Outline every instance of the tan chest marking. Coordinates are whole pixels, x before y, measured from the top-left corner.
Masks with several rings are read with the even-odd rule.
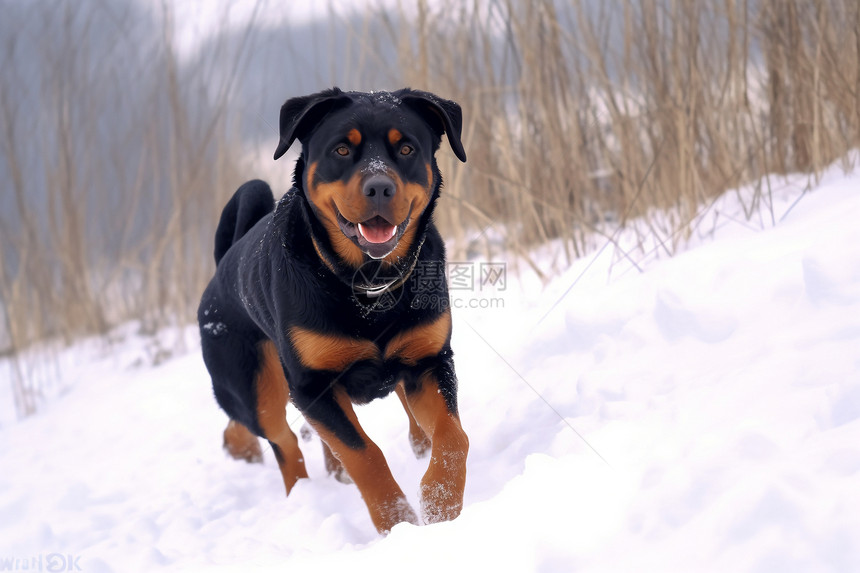
[[[289,336],[303,366],[316,370],[343,371],[355,362],[362,360],[396,359],[407,365],[415,365],[418,360],[438,354],[449,339],[451,328],[451,310],[447,310],[435,320],[398,334],[387,344],[383,354],[373,341],[343,336],[324,334],[300,327],[290,328]]]
[[[299,327],[292,327],[289,332],[289,336],[303,366],[316,370],[342,371],[355,362],[367,359],[379,359],[380,351],[376,344],[369,340],[320,333]]]
[[[433,321],[413,328],[398,334],[389,342],[384,351],[384,356],[386,360],[394,358],[399,360],[408,365],[414,365],[418,360],[438,354],[449,339],[452,325],[450,310],[446,311]]]

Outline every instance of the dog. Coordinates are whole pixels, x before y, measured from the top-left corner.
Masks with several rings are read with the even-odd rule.
[[[444,244],[432,218],[442,181],[435,156],[444,135],[458,160],[467,161],[461,140],[462,114],[459,104],[416,89],[363,93],[332,89],[286,100],[280,111],[280,139],[273,159],[279,159],[297,139],[302,149],[293,171],[293,187],[276,204],[270,187],[259,179],[243,184],[225,206],[215,234],[216,271],[202,297],[198,312],[203,356],[219,406],[229,415],[223,446],[232,457],[252,462],[263,460],[258,436],[271,443],[288,495],[299,479],[308,477],[299,442],[286,421],[285,407],[291,401],[322,440],[327,470],[341,481],[356,483],[375,527],[383,535],[399,522],[421,523],[391,473],[383,454],[361,427],[352,407],[396,392],[407,413],[411,446],[417,457],[430,453],[429,466],[419,485],[420,515],[425,524],[455,519],[462,510],[469,442],[458,415],[457,382],[450,343],[452,322],[448,304],[419,304],[426,300],[448,302]],[[443,269],[433,280],[414,280],[419,273],[426,278],[429,269]]]

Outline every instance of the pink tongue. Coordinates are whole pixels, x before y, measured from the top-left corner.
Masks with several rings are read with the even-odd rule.
[[[359,231],[365,239],[371,243],[383,243],[391,239],[396,234],[397,227],[395,226],[385,224],[368,226],[359,223],[358,225]]]

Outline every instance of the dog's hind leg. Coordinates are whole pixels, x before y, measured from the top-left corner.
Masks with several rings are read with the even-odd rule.
[[[401,381],[395,388],[397,395],[401,402],[409,420],[409,437],[411,447],[417,459],[424,458],[430,450],[431,442],[416,420],[408,404],[403,383]]]
[[[289,389],[277,350],[273,342],[265,341],[259,346],[260,364],[256,378],[257,416],[264,437],[270,442],[282,475],[287,495],[299,479],[308,477],[304,460],[297,438],[290,428],[286,418],[286,407],[289,400]]]
[[[286,419],[286,406],[289,400],[289,391],[280,360],[274,345],[259,331],[251,329],[242,330],[235,322],[221,322],[229,314],[218,309],[215,297],[205,297],[200,311],[201,343],[204,361],[212,379],[214,393],[218,403],[231,419],[224,432],[224,447],[232,457],[249,461],[261,461],[262,453],[257,436],[267,439],[272,446],[288,494],[299,478],[308,476],[297,439],[290,429]]]
[[[262,451],[257,437],[245,426],[239,422],[231,419],[224,431],[224,439],[223,446],[230,456],[238,460],[244,460],[250,463],[261,463],[263,460]]]
[[[257,436],[262,434],[258,426],[255,410],[255,393],[253,384],[259,365],[258,353],[256,340],[261,339],[262,333],[241,331],[232,322],[230,327],[225,322],[228,318],[217,303],[217,297],[211,295],[207,290],[199,311],[201,346],[204,362],[211,377],[214,394],[219,405],[229,417],[230,421],[223,433],[223,447],[232,458],[252,462],[262,462],[262,453]]]
[[[334,455],[326,442],[321,440],[323,450],[325,466],[329,475],[333,475],[337,481],[346,484],[352,484],[353,482],[343,465]]]

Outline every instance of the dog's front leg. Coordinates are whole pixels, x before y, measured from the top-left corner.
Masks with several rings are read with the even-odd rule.
[[[428,469],[421,480],[420,491],[422,518],[426,524],[455,519],[462,510],[466,475],[466,462],[469,444],[468,439],[462,428],[457,411],[456,400],[456,380],[451,360],[443,358],[439,365],[419,378],[416,386],[406,386],[406,397],[409,407],[418,423],[431,440],[431,457]]]
[[[358,488],[368,508],[372,521],[379,532],[384,534],[390,531],[393,526],[401,522],[418,523],[417,516],[393,476],[379,447],[370,440],[360,425],[349,398],[343,389],[336,385],[316,396],[294,395],[294,402],[343,466]]]

